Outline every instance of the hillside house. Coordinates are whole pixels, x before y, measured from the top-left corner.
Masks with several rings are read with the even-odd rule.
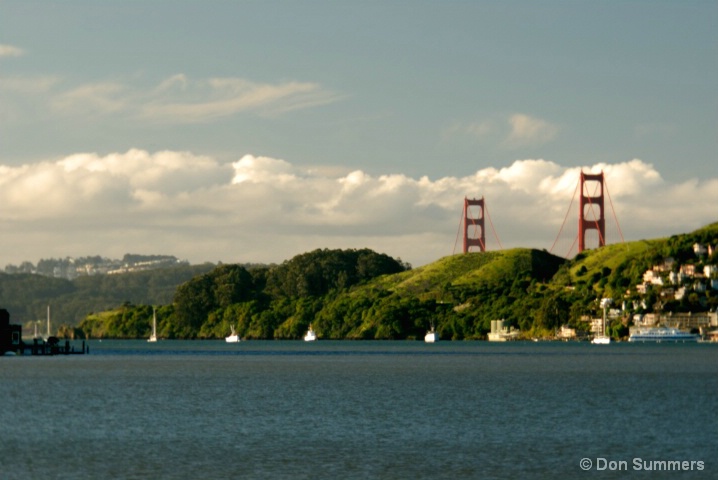
[[[577,332],[575,328],[572,328],[567,325],[561,325],[560,329],[558,333],[558,338],[567,340],[576,339],[577,337]]]
[[[692,278],[694,277],[696,272],[695,265],[691,264],[685,264],[680,266],[679,272],[683,279],[684,278]]]
[[[704,246],[696,242],[693,246],[694,253],[699,257],[704,256],[708,253],[708,249]]]
[[[675,263],[675,261],[673,257],[668,257],[664,259],[663,263],[656,265],[653,266],[653,271],[658,272],[669,272],[673,270],[673,267]]]
[[[653,285],[657,285],[662,286],[664,283],[663,278],[654,270],[647,270],[643,276],[644,283],[649,283]]]

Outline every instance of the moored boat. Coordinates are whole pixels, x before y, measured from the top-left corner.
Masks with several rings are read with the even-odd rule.
[[[508,321],[502,320],[491,320],[491,330],[487,335],[487,340],[491,342],[503,342],[517,340],[520,335],[520,331],[511,326]]]
[[[607,307],[611,304],[611,299],[603,298],[601,301],[601,306],[603,310],[602,325],[600,334],[595,336],[591,341],[592,344],[603,345],[607,345],[611,343],[611,338],[606,334],[607,330],[606,325],[606,311]]]
[[[699,339],[699,335],[683,331],[676,328],[666,327],[633,327],[631,330],[628,342],[697,342]]]
[[[427,343],[434,343],[438,341],[440,337],[439,336],[438,332],[436,332],[434,327],[432,324],[430,329],[426,334],[424,340]]]
[[[317,338],[316,333],[312,328],[312,327],[310,323],[309,328],[304,337],[304,341],[315,341]]]
[[[147,341],[150,342],[157,342],[157,326],[156,311],[154,307],[153,308],[153,315],[152,332],[150,336]]]
[[[226,344],[227,343],[238,343],[240,342],[240,338],[235,329],[233,325],[230,326],[231,332],[229,336],[225,337]]]

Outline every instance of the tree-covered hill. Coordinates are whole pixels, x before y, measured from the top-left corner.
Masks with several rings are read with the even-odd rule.
[[[14,323],[24,324],[46,318],[48,304],[51,308],[52,323],[56,325],[64,324],[70,326],[76,325],[90,313],[111,309],[126,303],[139,304],[168,304],[172,302],[178,285],[214,268],[214,264],[194,265],[196,266],[183,265],[153,270],[115,275],[96,275],[79,277],[72,281],[35,274],[10,274],[0,273],[0,306],[8,310]]]
[[[323,338],[379,339],[416,338],[423,335],[430,324],[436,324],[443,336],[451,338],[476,338],[484,334],[492,318],[506,318],[518,322],[526,315],[520,300],[525,298],[527,289],[550,279],[565,260],[540,251],[525,249],[516,249],[503,252],[477,253],[447,257],[425,267],[410,270],[398,260],[367,250],[319,250],[298,256],[274,268],[246,270],[240,266],[222,266],[195,278],[179,287],[171,309],[162,310],[160,317],[160,335],[166,338],[222,338],[235,326],[242,338],[299,338],[311,323]],[[115,326],[114,331],[102,326],[100,315],[88,317],[80,326],[90,336],[104,335],[134,338],[146,336],[149,330],[148,320],[139,330],[133,329],[135,315],[123,307],[104,322]]]
[[[166,338],[214,338],[226,336],[232,325],[236,325],[240,336],[256,338],[294,338],[304,331],[321,308],[326,299],[375,277],[404,271],[407,266],[389,256],[366,249],[356,250],[334,250],[322,249],[299,255],[277,266],[247,269],[239,265],[222,265],[207,273],[195,277],[179,286],[170,309],[162,309],[158,318],[160,336]],[[148,335],[148,321],[138,329],[134,323],[135,313],[126,306],[110,315],[102,314],[88,316],[79,327],[88,335],[135,338]],[[146,309],[142,314],[147,318]]]
[[[122,286],[122,293],[109,294],[120,287],[101,283],[94,286],[56,281],[34,289],[58,300],[79,298],[80,292],[90,300],[113,306],[89,310],[101,313],[85,316],[77,333],[95,337],[140,338],[149,335],[152,304],[158,304],[159,335],[164,338],[223,338],[234,326],[242,338],[281,339],[300,338],[311,323],[321,339],[388,339],[421,338],[432,324],[444,339],[484,338],[493,319],[503,319],[529,336],[551,336],[563,323],[586,330],[586,320],[600,315],[600,298],[611,298],[622,309],[610,328],[614,336],[624,335],[635,313],[705,311],[718,308],[718,292],[715,288],[716,270],[704,270],[704,266],[718,266],[718,254],[713,250],[694,250],[694,245],[718,247],[718,222],[691,233],[666,238],[623,243],[585,251],[569,261],[542,251],[524,248],[450,256],[414,270],[392,257],[367,250],[317,250],[300,255],[275,266],[222,265],[188,278],[175,289],[167,281],[162,289],[163,301],[128,300],[130,293],[139,299],[148,282]],[[650,269],[662,282],[646,283],[643,275]],[[695,274],[683,274],[685,266],[691,266]],[[15,285],[15,294],[26,286]],[[705,278],[703,271],[709,271],[713,278]],[[44,302],[35,302],[37,308],[44,307]]]

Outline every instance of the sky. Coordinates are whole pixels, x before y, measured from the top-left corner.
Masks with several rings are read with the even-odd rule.
[[[0,267],[25,261],[96,255],[120,259],[125,253],[174,255],[189,262],[280,262],[316,248],[371,248],[419,267],[456,252],[464,197],[484,198],[493,228],[486,233],[488,250],[518,247],[553,249],[559,236],[576,237],[577,215],[568,215],[581,172],[604,172],[611,205],[605,206],[625,241],[655,238],[691,231],[718,220],[718,5],[715,0],[371,1],[65,0],[0,0]]]

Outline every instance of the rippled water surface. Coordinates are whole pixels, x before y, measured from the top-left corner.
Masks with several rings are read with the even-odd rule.
[[[0,465],[3,479],[51,478],[94,479],[196,478],[339,479],[362,478],[399,479],[492,478],[670,478],[718,478],[718,345],[592,345],[585,343],[530,343],[442,342],[432,345],[416,342],[274,342],[162,341],[152,345],[142,341],[91,341],[89,355],[0,358],[1,406]],[[702,472],[635,472],[633,459],[704,461]],[[595,470],[601,459],[627,462],[630,471]],[[585,472],[578,466],[582,458],[591,459],[594,467]]]

